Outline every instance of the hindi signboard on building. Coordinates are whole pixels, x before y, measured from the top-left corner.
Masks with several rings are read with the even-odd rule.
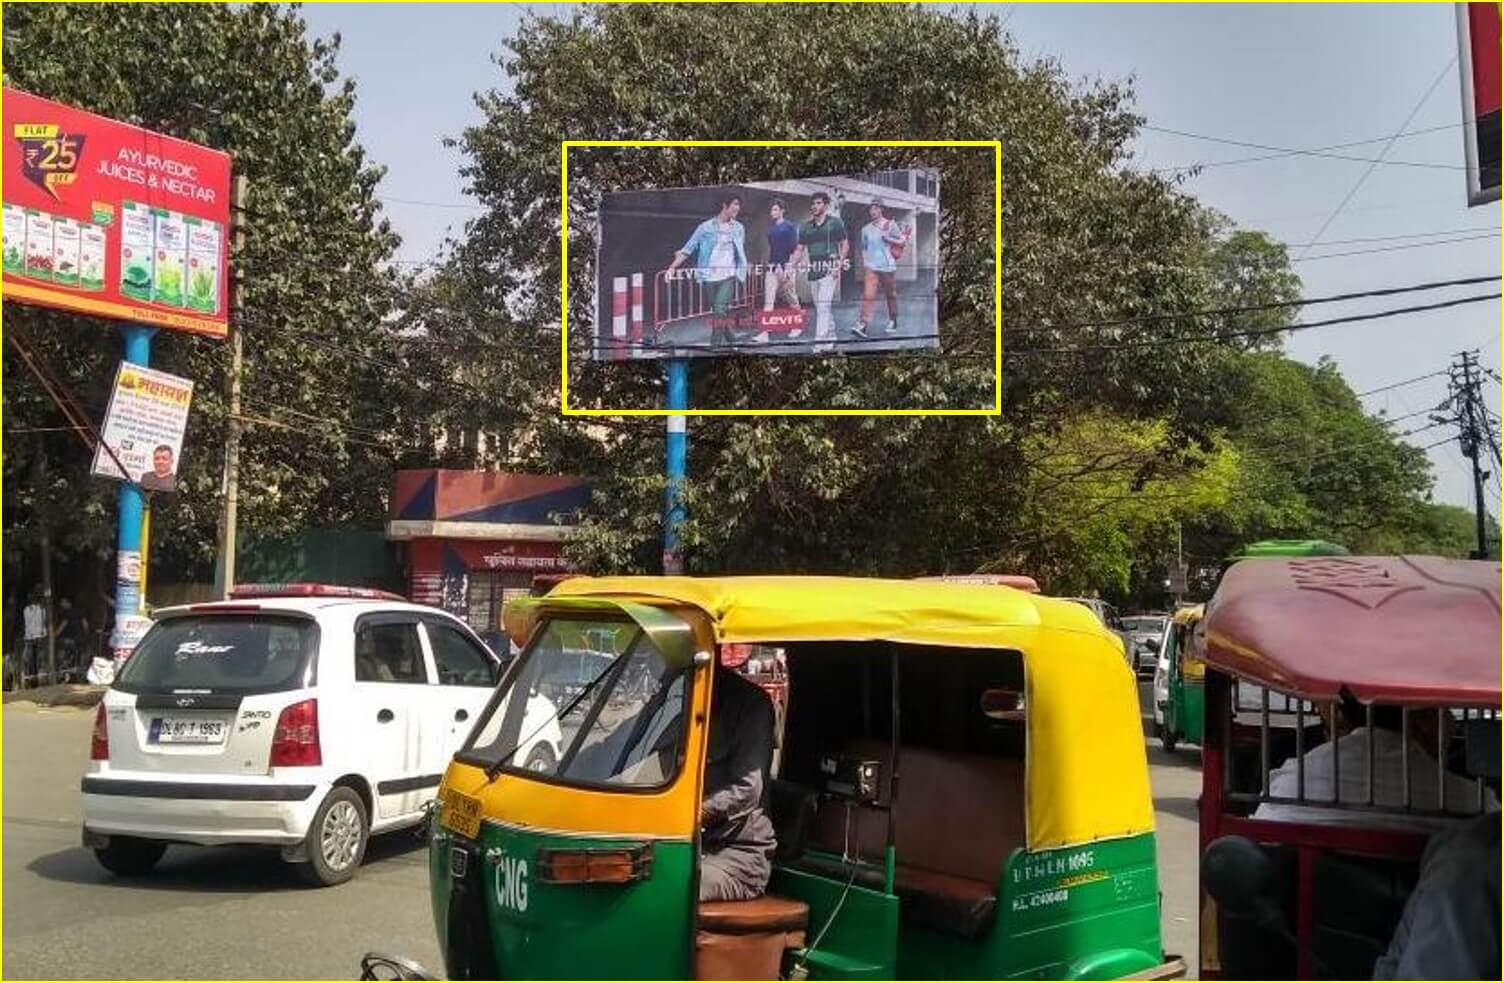
[[[123,361],[118,369],[102,433],[101,444],[96,448],[92,471],[95,475],[136,482],[149,491],[174,491],[193,388],[191,380]]]
[[[927,169],[905,169],[870,174],[817,177],[716,186],[605,193],[600,204],[597,255],[597,314],[591,354],[597,360],[699,356],[848,354],[938,347],[937,309],[939,178]]]
[[[227,261],[231,172],[229,155],[9,88],[3,89],[3,289],[4,299],[220,337],[227,333]]]

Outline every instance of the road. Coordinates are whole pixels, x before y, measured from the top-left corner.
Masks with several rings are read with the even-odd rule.
[[[356,879],[333,889],[309,889],[273,851],[172,846],[153,877],[121,880],[105,872],[79,843],[80,811],[79,779],[86,764],[93,711],[64,708],[41,711],[29,704],[11,703],[3,711],[3,971],[5,978],[356,979],[360,957],[371,948],[395,951],[436,969],[440,964],[427,895],[424,852],[410,833],[375,839]]]
[[[308,889],[274,853],[247,848],[171,847],[153,877],[121,880],[105,872],[79,844],[80,801],[78,780],[86,761],[93,711],[10,703],[3,710],[3,973],[5,978],[354,979],[361,954],[374,948],[405,955],[436,971],[440,965],[427,897],[424,852],[411,834],[396,834],[373,841],[362,870],[352,882],[332,889]],[[1149,756],[1157,813],[1165,949],[1184,955],[1194,969],[1196,854],[1195,801],[1200,781],[1195,752],[1182,749],[1169,757],[1152,741]]]

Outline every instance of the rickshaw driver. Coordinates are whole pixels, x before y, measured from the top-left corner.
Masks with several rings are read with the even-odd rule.
[[[699,900],[704,901],[734,901],[754,899],[765,892],[770,876],[776,835],[766,809],[774,732],[774,709],[763,689],[717,662],[713,691],[701,819],[702,855],[700,865]]]

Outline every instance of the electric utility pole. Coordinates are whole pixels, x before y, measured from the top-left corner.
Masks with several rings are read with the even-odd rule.
[[[1483,373],[1475,350],[1457,353],[1455,362],[1449,367],[1449,389],[1447,402],[1441,408],[1447,412],[1432,418],[1437,422],[1453,424],[1458,428],[1458,442],[1462,453],[1471,463],[1475,502],[1476,548],[1471,556],[1475,559],[1485,559],[1490,555],[1484,494],[1485,482],[1492,472],[1484,470],[1482,456],[1490,452],[1497,468],[1500,464],[1498,441],[1494,438],[1491,418],[1482,398]]]

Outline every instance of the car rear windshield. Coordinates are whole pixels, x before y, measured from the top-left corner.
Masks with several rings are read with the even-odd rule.
[[[286,691],[311,685],[310,663],[318,643],[318,630],[313,621],[292,616],[238,615],[174,616],[156,624],[125,663],[115,683],[116,689],[136,693],[195,691],[244,694]]]

